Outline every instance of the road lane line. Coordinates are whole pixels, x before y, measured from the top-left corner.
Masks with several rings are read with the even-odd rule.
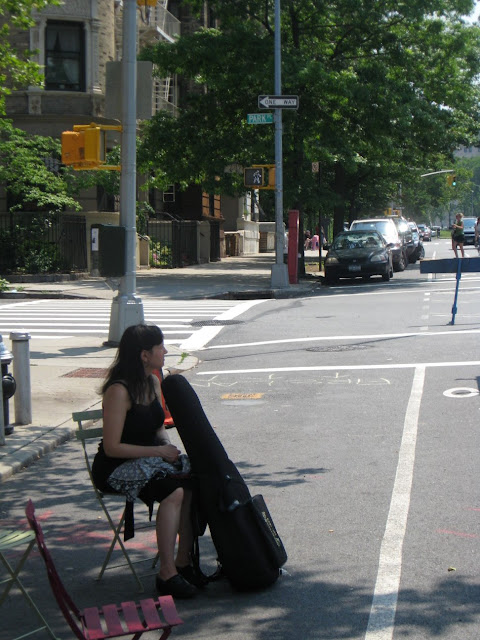
[[[225,375],[240,374],[263,373],[296,372],[323,371],[347,371],[389,369],[404,369],[421,367],[426,368],[456,367],[467,366],[480,366],[480,361],[461,361],[459,362],[441,362],[419,363],[381,363],[369,365],[364,364],[358,365],[335,365],[295,367],[281,367],[259,368],[224,370],[213,370],[196,372],[196,375]]]
[[[380,552],[379,565],[373,599],[366,632],[365,640],[391,640],[393,636],[396,610],[397,606],[402,566],[402,552],[408,516],[415,458],[415,452],[418,428],[418,420],[425,377],[425,366],[418,366],[415,370],[411,392],[407,408],[395,479],[387,522]]]
[[[429,336],[433,337],[446,335],[451,336],[470,334],[480,334],[480,329],[470,329],[458,330],[453,328],[445,331],[431,331],[427,333],[421,333],[417,331],[405,333],[383,334],[344,335],[330,336],[319,336],[309,337],[291,338],[242,343],[232,343],[205,347],[205,350],[220,349],[227,349],[249,347],[256,347],[265,345],[280,344],[290,344],[304,342],[327,341],[354,340],[367,340],[388,339],[423,336],[421,337]]]

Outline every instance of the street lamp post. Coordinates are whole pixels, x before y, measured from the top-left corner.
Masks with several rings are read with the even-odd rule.
[[[122,278],[117,296],[112,301],[109,330],[108,344],[117,346],[124,331],[127,327],[144,321],[143,303],[136,295],[136,244],[137,240],[136,225],[136,110],[137,80],[136,57],[136,22],[137,0],[123,0],[122,49],[122,126],[120,204],[120,225],[126,229],[125,248],[125,274]]]
[[[287,267],[284,263],[283,257],[284,253],[284,241],[285,237],[284,233],[283,212],[283,158],[282,137],[283,133],[282,116],[282,108],[276,108],[274,116],[275,120],[275,227],[275,236],[276,240],[275,245],[276,261],[271,270],[271,288],[287,288],[289,285]],[[281,95],[281,35],[280,0],[275,0],[274,41],[274,71],[275,95]]]
[[[471,201],[472,217],[475,217],[474,210],[474,189],[472,189],[471,192]],[[480,185],[477,184],[472,182],[471,184],[475,187],[480,189]]]

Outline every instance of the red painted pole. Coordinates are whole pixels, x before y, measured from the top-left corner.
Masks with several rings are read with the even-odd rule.
[[[289,284],[298,284],[298,256],[299,214],[299,210],[290,210],[288,213],[288,266]]]

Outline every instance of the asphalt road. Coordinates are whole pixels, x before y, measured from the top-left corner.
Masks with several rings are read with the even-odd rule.
[[[286,300],[263,300],[223,328],[203,349],[195,352],[201,363],[187,374],[221,440],[249,484],[252,493],[263,493],[288,553],[284,574],[273,588],[254,594],[237,594],[225,582],[214,583],[194,601],[177,603],[184,625],[171,636],[220,640],[353,639],[378,640],[422,639],[477,640],[480,619],[478,565],[480,499],[477,479],[480,447],[478,431],[480,351],[480,280],[477,274],[462,275],[455,326],[450,324],[455,284],[454,275],[421,276],[416,264],[387,283],[342,282],[335,287],[322,288],[318,296]],[[1,526],[18,526],[28,496],[34,500],[63,578],[80,606],[136,597],[133,579],[120,569],[106,575],[99,585],[92,581],[107,544],[107,533],[89,487],[78,446],[71,441],[2,485]],[[24,579],[61,638],[70,637],[51,599],[39,558],[30,561]],[[12,594],[10,606],[2,609],[1,639],[10,640],[25,623],[25,611]],[[153,532],[134,538],[135,553],[144,558],[154,548]],[[447,240],[426,244],[427,257],[452,257]],[[200,540],[204,567],[213,569],[216,557],[208,536]]]

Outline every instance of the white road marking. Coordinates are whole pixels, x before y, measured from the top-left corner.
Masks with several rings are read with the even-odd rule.
[[[359,365],[345,365],[290,367],[279,367],[224,370],[214,370],[198,372],[196,375],[222,375],[285,372],[331,371],[347,371],[389,369],[389,370],[414,368],[418,367],[433,368],[471,366],[480,366],[480,361],[462,361],[458,362],[442,362],[420,363],[400,363],[391,364],[383,363],[368,365],[363,364]]]
[[[442,331],[432,331],[428,333],[411,332],[407,333],[387,334],[369,334],[357,335],[323,336],[291,338],[244,343],[236,343],[225,345],[213,345],[204,348],[207,349],[227,349],[249,347],[256,347],[265,345],[280,344],[286,344],[302,342],[327,341],[354,340],[368,340],[400,338],[422,336],[433,336],[475,334],[480,333],[480,329],[471,329],[457,330],[453,329]]]
[[[473,397],[479,395],[479,389],[470,388],[464,387],[466,388],[452,388],[443,392],[444,397],[455,398],[455,399],[459,398],[464,399],[462,398]]]
[[[224,327],[221,325],[216,326],[208,326],[204,327],[190,336],[188,339],[181,343],[180,348],[183,350],[193,351],[203,349],[207,343],[211,341]],[[233,319],[256,305],[267,301],[264,299],[258,300],[251,300],[233,307],[214,318],[215,321],[229,320]]]
[[[380,551],[379,564],[371,609],[366,633],[365,640],[391,640],[393,636],[395,618],[402,567],[402,553],[410,502],[418,427],[418,420],[425,377],[425,366],[416,366],[409,402],[407,408],[395,479],[386,527]]]

